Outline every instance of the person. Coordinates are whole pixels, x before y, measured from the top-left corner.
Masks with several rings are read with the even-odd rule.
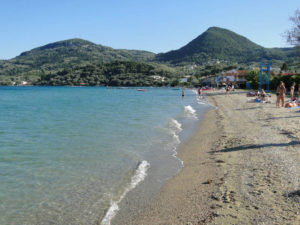
[[[295,100],[294,97],[295,83],[294,81],[292,85],[290,88],[290,93],[291,101],[294,101]]]
[[[258,89],[255,93],[255,96],[258,97],[259,97],[261,93],[260,92]]]
[[[203,88],[199,87],[198,92],[198,97],[201,97],[202,95],[202,89]]]
[[[226,96],[228,96],[230,91],[230,85],[227,85],[226,88]]]
[[[185,94],[184,89],[182,89],[182,98],[184,98]]]
[[[264,90],[263,88],[260,95],[260,96],[261,101],[264,102],[262,101],[267,101],[267,95]]]
[[[280,83],[277,88],[276,91],[277,98],[276,103],[276,107],[278,107],[279,109],[280,105],[280,101],[282,101],[282,107],[284,107],[284,101],[286,90],[285,86],[283,81],[280,81]]]

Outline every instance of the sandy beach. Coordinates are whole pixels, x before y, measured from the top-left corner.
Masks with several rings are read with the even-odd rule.
[[[163,224],[296,224],[300,224],[300,109],[275,108],[275,95],[271,99],[271,103],[258,103],[250,102],[244,91],[236,91],[225,97],[224,90],[206,93],[209,102],[217,107],[207,113],[197,132],[179,151],[179,156],[184,162],[184,168],[180,173],[165,183],[160,192],[140,213],[122,224],[154,225]]]

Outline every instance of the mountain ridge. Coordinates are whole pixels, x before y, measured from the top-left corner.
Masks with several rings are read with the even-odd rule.
[[[286,60],[290,57],[284,53],[291,50],[292,48],[275,48],[265,48],[253,42],[247,38],[227,29],[216,27],[211,27],[194,39],[179,49],[170,51],[166,53],[161,53],[156,55],[155,60],[162,62],[167,62],[173,64],[178,64],[183,62],[190,63],[192,62],[201,64],[209,60],[216,59],[231,61],[239,63],[258,62],[263,58],[273,58],[276,60]]]
[[[116,61],[137,61],[142,62],[150,60],[154,57],[155,53],[145,51],[120,49],[115,49],[101,45],[82,39],[75,38],[51,43],[23,52],[19,55],[9,60],[0,60],[0,75],[15,75],[25,73],[40,73],[44,71],[55,71],[69,67],[82,66],[90,64],[101,64],[110,63]]]
[[[163,53],[156,54],[148,51],[140,50],[115,49],[86,40],[75,38],[51,43],[23,52],[19,55],[9,60],[0,60],[0,76],[17,76],[22,75],[40,77],[43,73],[54,72],[67,68],[71,68],[93,64],[104,64],[119,61],[153,62],[175,66],[197,64],[201,65],[211,61],[218,60],[225,61],[230,63],[245,64],[258,63],[263,58],[272,58],[277,65],[295,60],[296,54],[295,48],[265,48],[253,42],[245,37],[227,29],[216,27],[211,27],[184,46],[178,49]]]

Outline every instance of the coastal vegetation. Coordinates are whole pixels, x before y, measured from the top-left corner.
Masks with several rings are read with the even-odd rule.
[[[37,80],[42,76],[49,73],[55,73],[66,68],[67,69],[71,69],[75,67],[93,64],[101,64],[110,63],[116,61],[135,61],[139,62],[141,61],[145,62],[153,58],[155,54],[147,51],[132,50],[114,49],[106,46],[98,45],[88,41],[80,39],[71,39],[69,40],[61,41],[45,45],[20,54],[20,55],[10,60],[0,60],[0,76],[2,76],[2,82],[6,77],[7,82],[11,77],[15,77],[15,80],[24,79],[33,82]]]
[[[300,83],[300,74],[292,74],[290,75],[281,76],[277,75],[270,75],[270,89],[271,89],[275,90],[278,85],[279,85],[280,81],[282,81],[285,83],[286,87],[290,87],[294,81],[297,85],[298,84]],[[251,88],[256,89],[258,89],[259,85],[259,71],[257,70],[252,70],[247,74],[245,78],[246,78],[247,82],[251,84]]]
[[[94,85],[109,86],[159,86],[176,84],[179,79],[179,75],[175,69],[162,65],[145,63],[130,61],[116,61],[116,62],[104,64],[93,64],[85,66],[81,66],[71,69],[64,69],[55,73],[46,74],[41,76],[42,77],[33,84],[38,85],[44,85],[59,86],[63,85],[78,86],[96,86]]]

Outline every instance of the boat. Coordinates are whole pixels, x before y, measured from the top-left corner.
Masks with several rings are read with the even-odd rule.
[[[137,91],[146,92],[148,90],[144,89],[137,89]]]

